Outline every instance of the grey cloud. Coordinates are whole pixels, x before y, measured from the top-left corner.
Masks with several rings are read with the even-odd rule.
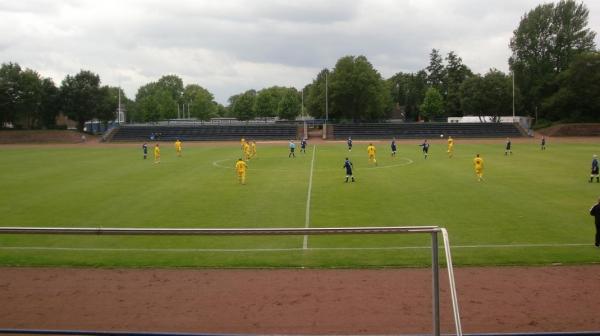
[[[65,75],[83,68],[99,72],[106,84],[127,86],[127,94],[134,97],[136,88],[167,73],[176,73],[190,82],[197,82],[213,92],[220,102],[225,102],[229,96],[245,89],[279,84],[301,87],[310,81],[322,67],[333,67],[337,59],[346,55],[366,55],[383,76],[388,77],[399,71],[417,71],[427,66],[430,49],[437,48],[444,54],[453,49],[473,71],[484,72],[493,67],[506,71],[509,39],[523,14],[539,4],[538,0],[492,0],[488,1],[468,0],[437,1],[433,0],[407,1],[382,0],[362,1],[333,1],[315,0],[305,1],[181,0],[169,2],[156,0],[106,1],[0,1],[0,62],[16,62],[56,77],[58,83]],[[591,28],[600,33],[600,2],[588,1]]]

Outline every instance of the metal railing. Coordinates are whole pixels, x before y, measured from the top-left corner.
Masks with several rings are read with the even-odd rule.
[[[441,233],[445,252],[446,261],[455,326],[456,336],[462,336],[462,331],[449,241],[447,230],[436,226],[411,226],[407,227],[357,227],[335,228],[223,228],[216,229],[180,228],[72,228],[50,227],[0,227],[0,234],[59,234],[82,235],[210,235],[236,235],[240,236],[273,235],[306,235],[359,234],[419,234],[427,233],[431,234],[432,253],[433,335],[440,336],[440,305],[438,233]]]

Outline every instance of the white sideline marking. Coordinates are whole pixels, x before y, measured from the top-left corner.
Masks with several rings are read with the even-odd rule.
[[[314,163],[316,151],[316,145],[313,145],[313,153],[311,163],[311,168],[309,178],[309,183],[307,195],[307,199],[305,215],[305,228],[309,228],[310,220],[310,206],[311,198],[312,184],[314,167]],[[305,251],[308,247],[308,235],[304,235],[303,244],[303,248]]]
[[[33,251],[37,250],[42,251],[81,251],[104,252],[169,252],[178,253],[201,252],[287,252],[308,250],[321,251],[345,251],[368,250],[404,250],[431,249],[431,246],[414,246],[392,247],[360,247],[302,248],[275,248],[221,249],[181,248],[120,248],[66,247],[21,246],[6,246],[0,248],[0,250],[20,250],[25,251],[29,250]],[[536,248],[559,247],[570,247],[593,246],[589,243],[567,243],[563,244],[517,244],[463,245],[456,245],[450,247],[453,249],[484,248]]]

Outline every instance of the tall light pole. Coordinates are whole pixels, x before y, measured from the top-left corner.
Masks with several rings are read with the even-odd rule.
[[[304,89],[302,89],[301,94],[301,113],[303,121],[303,131],[304,133],[303,138],[306,139],[308,138],[307,133],[307,128],[306,117],[304,111]]]
[[[513,120],[513,124],[515,121],[515,74],[513,69],[512,74],[512,104]]]
[[[325,114],[326,114],[325,118],[325,122],[323,126],[323,139],[326,139],[327,137],[327,131],[328,111],[328,70],[326,70],[325,75]]]

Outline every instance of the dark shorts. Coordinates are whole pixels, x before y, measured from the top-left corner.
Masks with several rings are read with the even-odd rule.
[[[295,150],[295,148],[290,148],[290,152],[293,153]]]
[[[350,176],[353,175],[352,170],[346,170],[346,175]]]
[[[599,168],[597,167],[593,168],[592,167],[591,174],[594,175],[598,175],[599,173]]]
[[[506,150],[511,150],[511,145],[507,145],[506,148]]]
[[[423,151],[424,153],[428,153],[428,147],[423,147]]]

